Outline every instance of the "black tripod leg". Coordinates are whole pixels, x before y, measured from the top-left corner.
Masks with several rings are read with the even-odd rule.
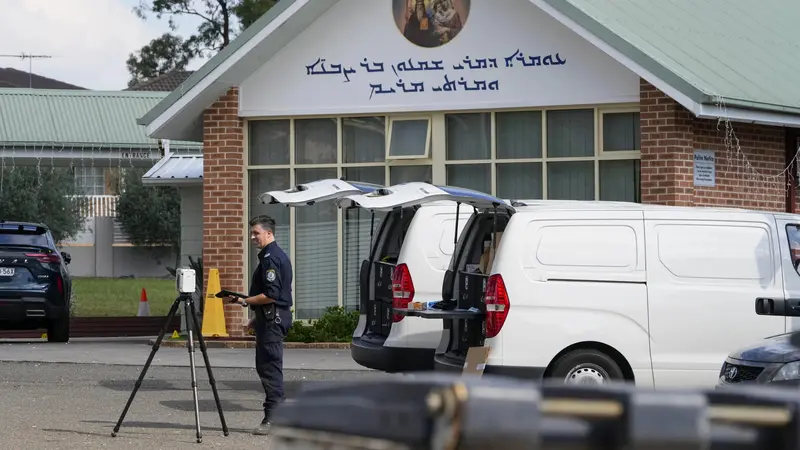
[[[201,331],[198,334],[199,343],[204,360],[213,394],[219,414],[222,428],[225,436],[229,436],[229,431],[226,422],[216,386],[216,382],[213,374],[212,369],[207,352],[207,347]],[[194,302],[192,302],[192,312],[191,317],[196,330],[201,330]]]
[[[121,414],[116,425],[111,434],[115,438],[127,413],[138,390],[155,355],[158,350],[163,339],[177,311],[181,301],[180,296],[173,304],[169,312],[165,323],[160,332],[160,333],[153,346],[150,354],[141,372],[139,377]]]
[[[187,317],[187,323],[188,341],[187,346],[190,357],[191,375],[191,381],[193,393],[196,428],[196,433],[197,443],[202,443],[202,438],[200,424],[197,384],[196,369],[194,354],[194,340],[193,335],[194,321],[188,321],[188,317],[190,317],[192,313],[192,300],[190,299],[185,301],[185,313]]]

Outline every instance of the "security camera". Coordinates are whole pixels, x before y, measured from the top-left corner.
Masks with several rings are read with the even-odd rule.
[[[186,268],[179,268],[176,272],[176,285],[177,291],[181,294],[193,294],[196,290],[196,274],[194,269]]]

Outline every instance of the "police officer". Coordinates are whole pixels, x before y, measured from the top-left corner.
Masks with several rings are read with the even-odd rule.
[[[291,326],[292,288],[292,266],[289,258],[275,241],[275,220],[268,216],[260,215],[250,220],[250,239],[260,250],[258,257],[259,263],[252,275],[248,298],[231,300],[254,310],[254,317],[249,324],[254,328],[256,337],[256,351],[255,366],[265,391],[264,418],[261,423],[252,433],[265,436],[269,431],[271,414],[284,397],[283,378],[283,342]]]

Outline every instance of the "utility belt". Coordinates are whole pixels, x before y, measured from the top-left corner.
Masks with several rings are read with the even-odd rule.
[[[284,311],[289,310],[289,308],[276,306],[276,303],[273,302],[268,304],[255,306],[252,308],[255,310],[256,314],[260,314],[266,323],[273,321],[277,324],[281,324],[282,320],[280,316],[279,311]]]

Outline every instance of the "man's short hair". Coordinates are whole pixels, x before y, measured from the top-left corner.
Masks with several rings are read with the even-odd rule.
[[[275,220],[271,217],[267,215],[260,215],[252,218],[249,222],[249,226],[252,227],[258,225],[266,231],[270,231],[271,233],[275,234]]]

